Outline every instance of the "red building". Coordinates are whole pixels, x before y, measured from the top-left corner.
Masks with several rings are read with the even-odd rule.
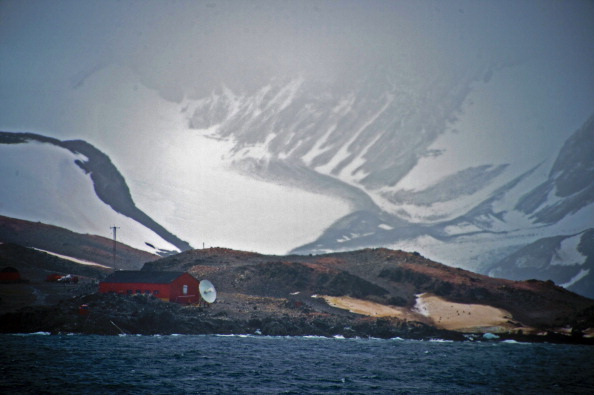
[[[99,293],[105,293],[114,292],[120,294],[134,295],[135,294],[152,295],[166,301],[188,304],[198,303],[200,301],[199,282],[196,278],[185,272],[161,271],[116,271],[104,279],[99,285]]]
[[[3,283],[16,283],[21,282],[21,279],[20,274],[18,270],[12,267],[4,267],[0,272],[0,282]]]

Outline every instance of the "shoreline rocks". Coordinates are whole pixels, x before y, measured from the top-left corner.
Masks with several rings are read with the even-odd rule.
[[[186,306],[165,302],[152,297],[105,294],[91,294],[72,298],[51,306],[30,306],[0,316],[0,333],[24,333],[47,332],[52,334],[69,333],[104,335],[137,334],[144,335],[195,334],[223,334],[277,336],[312,336],[356,338],[396,338],[426,340],[437,339],[460,341],[484,340],[481,334],[468,334],[438,329],[422,323],[388,318],[375,318],[349,314],[337,315],[305,309],[301,311],[297,309],[273,308],[272,303],[263,303],[259,309],[238,309],[237,301],[215,304],[209,307]],[[587,344],[594,345],[594,339],[577,336],[566,336],[559,334],[549,333],[543,336],[512,334],[499,334],[499,339],[490,341],[514,340],[525,342],[542,342]]]

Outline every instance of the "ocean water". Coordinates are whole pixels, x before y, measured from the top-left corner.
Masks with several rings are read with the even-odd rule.
[[[498,342],[461,342],[333,338],[193,335],[149,336],[32,335],[0,335],[0,393],[13,394],[329,394],[507,394],[594,393],[594,347],[589,346]]]

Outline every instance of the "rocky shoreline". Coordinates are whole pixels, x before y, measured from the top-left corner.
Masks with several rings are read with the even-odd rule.
[[[51,306],[30,306],[0,316],[0,333],[24,333],[47,332],[54,334],[74,333],[79,334],[112,335],[130,334],[149,335],[188,334],[194,335],[205,334],[283,336],[312,336],[358,338],[396,338],[426,340],[437,339],[457,341],[512,340],[524,342],[544,342],[594,345],[594,339],[575,335],[569,336],[551,332],[545,335],[499,334],[489,338],[482,333],[470,334],[440,329],[418,322],[401,320],[385,317],[376,318],[350,314],[334,314],[312,310],[308,307],[280,299],[241,303],[230,295],[221,302],[206,306],[185,306],[164,302],[156,298],[139,296],[126,296],[111,294],[91,294],[72,298]]]
[[[513,340],[527,342],[594,344],[594,301],[566,290],[549,281],[515,281],[493,278],[440,264],[415,253],[380,248],[312,256],[292,256],[282,257],[218,248],[189,251],[144,264],[142,271],[175,271],[188,273],[197,279],[209,279],[217,288],[217,299],[213,304],[198,306],[169,303],[148,295],[100,294],[98,284],[104,277],[102,273],[75,271],[80,266],[87,270],[89,265],[65,266],[60,258],[39,253],[30,253],[29,249],[4,246],[6,263],[17,268],[28,281],[0,285],[0,333],[30,333],[37,332],[111,335],[130,334],[152,335],[183,334],[239,334],[243,335],[353,337],[465,340]],[[77,284],[47,282],[48,273],[67,274],[64,268],[81,278]]]

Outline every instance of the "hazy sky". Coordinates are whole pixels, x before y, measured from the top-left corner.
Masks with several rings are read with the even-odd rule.
[[[246,79],[285,73],[310,73],[320,78],[334,78],[342,73],[356,72],[376,66],[382,60],[387,66],[409,72],[461,66],[482,59],[507,57],[511,62],[535,58],[544,59],[559,71],[581,77],[580,83],[567,79],[574,84],[576,99],[583,95],[579,88],[591,90],[593,81],[594,51],[591,39],[594,35],[594,2],[588,1],[225,1],[59,1],[3,0],[0,4],[1,75],[0,82],[2,89],[16,86],[27,89],[40,89],[49,84],[77,83],[96,68],[111,62],[125,63],[142,75],[147,83],[170,89],[171,93],[217,83],[235,76],[247,85]]]
[[[106,67],[114,65],[127,67],[137,74],[144,85],[158,90],[163,98],[179,102],[184,96],[201,97],[223,84],[237,90],[257,89],[272,78],[301,75],[313,83],[344,86],[371,70],[382,69],[414,80],[431,81],[434,75],[455,75],[492,62],[501,67],[492,78],[500,84],[476,112],[478,117],[492,120],[488,134],[504,133],[527,137],[522,142],[540,145],[543,152],[557,146],[587,118],[594,108],[594,1],[459,1],[118,1],[51,1],[1,0],[0,5],[0,127],[9,130],[33,130],[57,136],[85,138],[83,114],[68,112],[73,105],[65,93],[83,87],[87,78]],[[507,125],[492,126],[506,118]]]

